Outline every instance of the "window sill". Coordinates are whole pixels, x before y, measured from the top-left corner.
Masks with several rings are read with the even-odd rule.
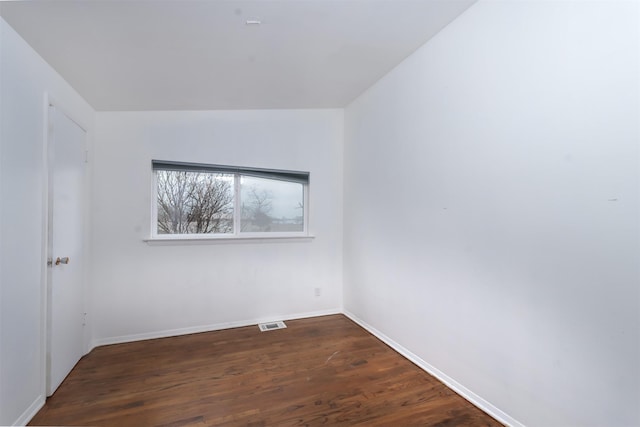
[[[162,245],[181,245],[204,244],[233,243],[266,243],[270,242],[301,241],[310,241],[314,239],[314,235],[281,235],[274,235],[264,236],[260,235],[238,236],[220,236],[214,237],[204,236],[200,237],[192,236],[177,236],[175,237],[159,236],[142,240],[151,246]]]

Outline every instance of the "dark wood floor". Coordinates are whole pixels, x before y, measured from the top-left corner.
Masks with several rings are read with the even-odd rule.
[[[287,321],[287,329],[262,332],[255,326],[169,338],[100,347],[85,356],[29,425],[154,426],[307,426],[323,425],[402,426],[494,426],[501,425],[342,315]]]

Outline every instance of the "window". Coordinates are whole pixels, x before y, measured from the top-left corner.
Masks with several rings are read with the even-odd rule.
[[[303,172],[247,168],[228,166],[171,162],[153,160],[152,165],[154,179],[153,236],[169,238],[186,237],[247,237],[270,236],[304,236],[307,232],[307,214],[306,203],[309,179],[309,172]]]

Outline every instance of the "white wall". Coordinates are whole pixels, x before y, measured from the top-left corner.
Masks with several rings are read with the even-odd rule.
[[[166,112],[104,112],[96,115],[97,137],[95,149],[92,219],[93,264],[92,269],[94,337],[96,344],[209,329],[253,322],[257,320],[287,318],[308,314],[340,311],[342,302],[342,154],[343,110],[308,110],[286,111],[267,111]],[[182,161],[310,171],[310,232],[316,237],[312,240],[231,242],[156,245],[143,242],[151,235],[151,159]],[[315,287],[321,288],[321,297],[314,296]]]
[[[480,1],[350,105],[345,112],[345,309],[421,359],[497,412],[530,426],[640,426],[639,163],[639,11],[637,2],[506,2]]]
[[[44,401],[44,319],[42,314],[44,305],[45,237],[46,208],[45,203],[45,92],[55,101],[56,105],[69,113],[87,129],[90,139],[93,131],[93,109],[60,77],[0,17],[0,113],[0,201],[0,318],[0,425],[26,423]]]

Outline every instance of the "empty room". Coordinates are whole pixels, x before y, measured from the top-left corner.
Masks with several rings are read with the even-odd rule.
[[[63,0],[0,1],[0,425],[185,426],[286,426],[290,425],[640,427],[640,2],[635,0]]]

